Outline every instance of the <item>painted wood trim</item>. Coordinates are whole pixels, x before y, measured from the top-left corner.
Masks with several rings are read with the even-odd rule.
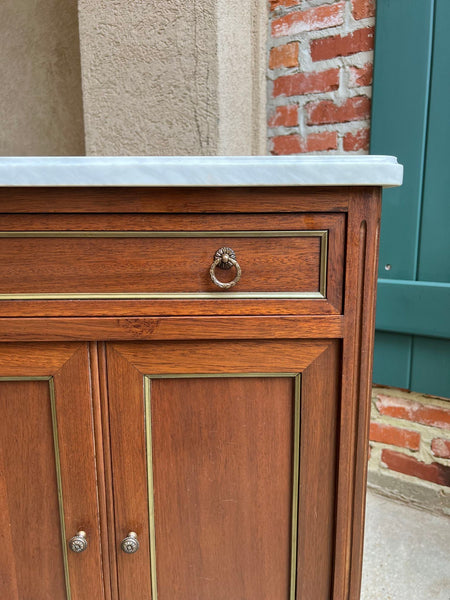
[[[378,280],[378,302],[382,309],[377,312],[376,329],[380,331],[387,331],[405,334],[412,334],[433,337],[450,338],[450,321],[448,317],[448,308],[450,304],[450,283],[429,282],[402,280]]]

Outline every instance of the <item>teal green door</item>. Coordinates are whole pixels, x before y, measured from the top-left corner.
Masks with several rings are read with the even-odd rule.
[[[383,200],[374,367],[374,382],[450,398],[450,35],[450,0],[377,0],[377,13],[371,143],[371,153],[396,155],[405,168],[403,187],[385,190]]]

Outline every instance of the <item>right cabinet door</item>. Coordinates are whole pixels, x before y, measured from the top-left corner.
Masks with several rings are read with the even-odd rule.
[[[301,599],[330,600],[332,584],[337,442],[340,378],[340,344],[336,341],[281,341],[140,342],[109,344],[107,354],[115,524],[117,546],[131,531],[136,533],[140,546],[136,553],[118,552],[119,597],[123,600],[193,600],[290,600]]]

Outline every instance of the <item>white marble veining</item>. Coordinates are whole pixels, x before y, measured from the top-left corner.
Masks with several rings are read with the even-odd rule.
[[[269,156],[241,157],[49,157],[0,157],[0,186],[152,186],[156,187],[177,186],[182,187],[237,186],[337,186],[370,185],[388,187],[402,185],[403,168],[393,156],[332,155],[334,156],[316,156],[274,157]]]

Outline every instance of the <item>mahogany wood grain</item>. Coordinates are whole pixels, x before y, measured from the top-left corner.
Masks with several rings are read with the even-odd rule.
[[[320,256],[320,237],[264,237],[256,239],[249,237],[232,238],[220,235],[198,238],[0,238],[0,294],[26,294],[161,293],[179,293],[220,292],[211,280],[209,271],[216,251],[222,247],[232,248],[242,269],[242,276],[234,291],[239,292],[319,292]],[[235,268],[225,271],[216,268],[216,277],[224,283],[236,278]]]
[[[0,404],[2,417],[0,421],[0,450],[2,457],[1,487],[6,488],[6,495],[0,508],[3,524],[11,535],[11,544],[0,547],[0,594],[2,598],[46,600],[50,597],[66,598],[63,558],[61,548],[61,535],[50,401],[48,381],[0,382]],[[18,591],[11,596],[12,585],[11,576]]]
[[[299,373],[309,366],[328,346],[329,340],[294,340],[236,341],[216,340],[214,341],[185,341],[112,343],[111,347],[142,374],[188,374],[211,373],[221,374],[234,373],[277,373],[282,372]]]
[[[63,366],[54,375],[55,398],[58,427],[62,488],[64,502],[67,506],[65,513],[66,539],[70,539],[78,530],[84,530],[87,534],[89,545],[88,550],[80,554],[68,552],[68,561],[73,600],[85,598],[87,593],[97,598],[103,598],[104,592],[103,585],[98,507],[97,500],[97,484],[93,428],[92,407],[88,350],[87,345],[83,344]]]
[[[50,385],[48,381],[0,381],[2,442],[8,494],[8,507],[17,559],[15,566],[19,598],[65,598],[64,567],[60,523],[51,404]],[[0,344],[0,377],[53,377],[55,412],[61,471],[61,489],[65,523],[64,540],[68,540],[80,530],[86,530],[89,546],[84,553],[77,555],[67,551],[68,568],[72,600],[83,600],[88,592],[98,599],[104,598],[100,550],[97,499],[97,488],[92,421],[92,406],[87,346],[78,344]]]
[[[131,214],[127,213],[109,214],[10,214],[0,213],[0,232],[27,231],[95,231],[127,231],[131,232],[148,231],[234,231],[256,230],[261,231],[284,230],[301,230],[328,229],[332,232],[337,231],[342,235],[344,231],[345,221],[345,214],[341,213],[334,214],[309,212],[284,214],[270,213],[248,214],[242,213],[206,214]],[[338,250],[342,249],[342,243],[338,243]]]
[[[277,338],[296,339],[339,338],[343,336],[344,317],[339,315],[330,316],[232,317],[159,317],[113,318],[109,317],[97,318],[92,317],[84,318],[77,317],[67,318],[27,318],[25,328],[23,318],[0,318],[0,341],[63,341],[100,340],[111,341],[123,340],[222,339],[252,339]]]
[[[97,343],[98,374],[99,380],[100,404],[102,437],[104,478],[106,507],[107,516],[106,519],[106,531],[107,539],[106,546],[108,550],[108,554],[103,553],[104,557],[104,561],[108,561],[109,565],[110,587],[111,600],[119,600],[117,564],[117,548],[115,532],[114,499],[114,495],[112,473],[112,462],[110,432],[108,385],[107,374],[106,345],[103,343]]]
[[[106,300],[102,301],[98,300],[21,301],[12,301],[0,300],[0,317],[140,317],[189,316],[210,316],[219,315],[223,316],[296,315],[341,315],[341,309],[336,307],[327,299],[301,299],[297,300],[283,299],[273,300],[269,299],[259,300],[251,300],[223,299],[219,298],[211,300]]]
[[[49,377],[59,370],[70,358],[73,354],[82,345],[71,343],[61,343],[44,344],[40,343],[18,344],[0,344],[0,353],[1,377],[21,377],[25,376],[36,377]]]
[[[145,432],[142,374],[117,352],[111,347],[107,347],[108,386],[111,454],[114,497],[114,524],[117,561],[118,592],[120,600],[148,600],[152,598],[151,588],[147,480]],[[133,531],[137,534],[140,545],[138,552],[131,554],[125,554],[120,547],[121,540]]]
[[[0,541],[1,555],[0,576],[0,596],[12,600],[20,600],[19,596],[18,581],[16,571],[16,560],[14,546],[17,542],[13,538],[13,533],[11,527],[11,523],[10,512],[8,504],[8,493],[6,475],[5,457],[3,451],[0,451]],[[0,383],[0,403],[1,401],[2,385]]]
[[[154,314],[210,314],[219,310],[221,314],[259,314],[263,305],[264,314],[315,314],[340,313],[342,309],[344,215],[305,214],[301,215],[274,215],[273,223],[270,215],[226,215],[220,219],[214,215],[182,216],[166,215],[164,221],[159,214],[153,217],[137,216],[147,220],[146,231],[201,231],[224,231],[224,223],[229,231],[266,230],[313,231],[328,230],[327,300],[290,299],[276,300],[264,299],[264,305],[255,299],[240,300],[233,297],[233,292],[319,292],[320,246],[319,237],[293,237],[229,238],[223,237],[187,238],[42,238],[0,238],[2,294],[72,293],[127,293],[222,292],[210,281],[209,270],[215,251],[225,244],[235,249],[243,271],[241,282],[227,294],[214,300],[123,300],[119,303],[112,301],[74,300],[70,302],[33,300],[16,302],[2,301],[0,315],[7,316],[113,315],[127,312],[131,316]],[[56,228],[59,221],[63,231],[73,227],[64,215],[19,215],[19,221],[10,215],[0,219],[5,231],[17,230],[18,225],[27,226],[26,231],[48,230],[50,220]],[[105,215],[84,217],[86,230],[100,231],[106,229]],[[133,219],[128,215],[114,215],[122,231],[133,230]],[[235,270],[225,271],[217,270],[217,276],[224,281],[232,280]]]
[[[112,600],[112,583],[111,562],[110,558],[114,553],[114,548],[110,545],[108,513],[108,503],[110,499],[109,493],[108,480],[106,473],[110,459],[108,449],[106,449],[108,443],[107,428],[104,429],[104,423],[102,417],[102,384],[100,370],[101,353],[97,343],[93,342],[88,344],[91,388],[93,404],[92,416],[94,437],[97,478],[98,513],[100,540],[102,552],[102,562],[105,600]]]
[[[76,187],[72,188],[0,188],[0,212],[9,213],[178,213],[228,213],[253,212],[257,213],[272,212],[342,212],[348,208],[348,196],[356,189],[353,187],[325,188],[315,187],[294,188],[290,187],[278,188],[166,188],[99,188]]]
[[[359,314],[360,330],[358,376],[357,403],[356,448],[355,455],[355,477],[352,520],[352,562],[357,566],[350,571],[350,592],[349,596],[351,600],[359,600],[360,594],[364,536],[364,526],[366,499],[370,417],[374,339],[375,335],[376,285],[378,271],[379,243],[381,212],[381,191],[374,191],[372,195],[372,202],[365,207],[362,215],[366,222],[365,249],[364,253],[365,257],[363,276],[363,283],[359,300]],[[352,202],[357,203],[356,199]]]
[[[375,318],[375,303],[381,195],[379,189],[360,193],[355,192],[350,199],[346,255],[345,329],[343,347],[342,378],[342,397],[346,399],[341,405],[340,428],[340,448],[338,474],[338,503],[336,537],[336,561],[333,600],[359,600],[361,579],[367,461],[373,345]]]
[[[147,493],[141,483],[146,477],[146,467],[142,462],[144,418],[143,409],[143,375],[197,374],[290,373],[302,372],[299,535],[298,578],[297,598],[308,598],[308,593],[313,589],[315,600],[329,599],[332,577],[334,544],[335,470],[337,435],[337,418],[339,406],[339,342],[290,340],[274,342],[143,342],[110,344],[108,348],[108,366],[110,375],[111,431],[114,473],[120,474],[115,483],[117,527],[123,530],[130,520],[146,535],[145,527],[137,518],[146,511]],[[220,420],[219,404],[213,402],[217,396],[229,398],[233,411],[224,406],[224,420],[239,441],[242,434],[254,441],[269,425],[264,418],[260,424],[257,416],[233,421],[232,412],[245,411],[245,406],[235,406],[234,393],[238,404],[256,397],[264,405],[268,400],[263,390],[249,387],[249,392],[239,391],[241,383],[227,393],[227,378],[215,378],[211,389],[209,379],[194,378],[195,384],[188,383],[183,394],[181,384],[151,382],[157,398],[156,442],[153,446],[156,464],[155,483],[169,473],[174,475],[162,484],[162,490],[169,486],[176,499],[171,498],[163,491],[157,500],[161,522],[157,527],[156,565],[158,569],[158,539],[169,533],[169,540],[162,540],[163,564],[161,577],[170,592],[161,598],[174,597],[168,573],[172,568],[172,577],[180,577],[176,597],[216,598],[211,589],[222,575],[211,574],[212,581],[205,580],[201,596],[198,587],[200,579],[181,585],[183,567],[165,566],[171,551],[178,555],[186,542],[172,538],[183,530],[191,535],[198,523],[196,513],[211,515],[213,510],[206,499],[202,500],[209,475],[204,480],[197,465],[191,467],[201,480],[196,488],[193,478],[189,487],[191,494],[182,501],[180,495],[187,493],[186,474],[182,474],[184,462],[176,467],[176,458],[182,450],[185,438],[181,434],[178,412],[187,411],[180,417],[186,427],[198,427],[198,420],[207,418],[203,413],[209,410],[204,403],[211,402],[211,421]],[[136,578],[133,556],[130,561],[119,560],[119,581],[123,580],[123,598],[142,598],[131,587]],[[199,445],[211,443],[223,448],[225,431],[217,422],[210,430],[212,437],[199,437]],[[201,549],[204,539],[196,545],[197,551],[195,573],[205,573],[209,561],[216,556],[217,548],[209,558]],[[278,580],[280,595],[262,593],[249,570],[248,576],[260,594],[254,597],[289,598]],[[240,452],[240,469],[253,455],[253,443]],[[242,543],[230,536],[230,548],[223,549],[222,557],[231,556]],[[265,456],[273,450],[274,435],[263,435],[269,450],[262,450],[257,443],[258,453]],[[271,518],[260,516],[259,535],[273,525]],[[133,444],[126,445],[123,440],[131,426],[135,434]],[[274,403],[290,394],[272,390],[271,398]],[[278,577],[289,569],[277,563]],[[148,560],[146,541],[145,550],[137,562]],[[188,521],[182,528],[178,520],[181,513]],[[207,460],[198,449],[198,464]],[[246,485],[253,489],[252,477],[249,473]],[[244,593],[235,597],[253,597],[246,588]],[[234,523],[229,529],[238,535]],[[227,452],[231,464],[236,459]],[[168,406],[172,397],[176,406]],[[216,568],[219,574],[222,567],[220,562]],[[178,503],[176,511],[171,502]],[[193,446],[186,440],[187,448]]]
[[[151,397],[158,600],[227,600],[231,598],[289,600],[292,497],[294,404],[294,378],[246,378],[232,377],[205,379],[154,379],[151,385]]]
[[[327,348],[302,374],[300,477],[299,499],[298,568],[297,600],[311,599],[318,600],[329,600],[332,595],[332,590],[334,563],[334,552],[336,497],[336,462],[338,446],[338,425],[340,400],[340,366],[341,350],[339,342],[333,340]]]

